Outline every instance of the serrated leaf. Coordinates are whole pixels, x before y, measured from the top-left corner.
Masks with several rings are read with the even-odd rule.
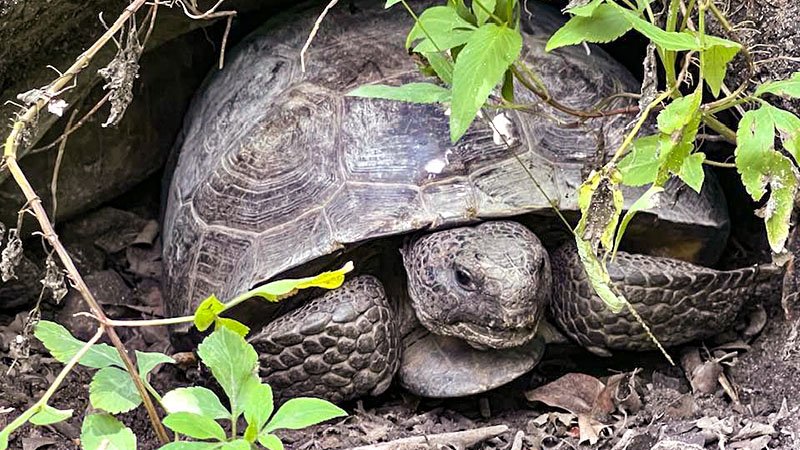
[[[285,450],[282,442],[278,437],[273,434],[263,434],[258,436],[258,441],[261,445],[270,450]]]
[[[340,269],[333,271],[324,272],[314,277],[310,277],[298,279],[291,279],[277,280],[258,287],[251,290],[242,295],[244,297],[251,297],[258,296],[270,301],[278,301],[291,295],[299,289],[311,287],[318,287],[328,289],[334,289],[340,286],[344,281],[345,274],[353,270],[354,267],[352,262],[348,262]]]
[[[659,194],[664,191],[663,187],[653,185],[634,202],[623,217],[621,221],[617,232],[613,250],[612,260],[615,257],[622,239],[629,223],[632,220],[636,213],[656,207],[658,203]]]
[[[438,45],[439,40],[444,40],[452,30],[463,29],[474,29],[476,27],[459,16],[455,9],[445,6],[434,6],[427,9],[421,14],[408,34],[405,45],[406,49],[410,49],[414,41],[424,38],[429,38],[433,39],[433,44]]]
[[[705,160],[705,154],[701,152],[697,152],[685,158],[678,174],[680,179],[698,193],[700,193],[704,179],[703,163]]]
[[[718,97],[726,74],[728,64],[736,55],[740,51],[740,47],[729,47],[721,45],[715,45],[708,48],[700,54],[702,73],[714,97]]]
[[[765,221],[770,248],[776,253],[782,253],[788,234],[789,224],[795,195],[797,191],[797,173],[791,161],[780,153],[774,150],[774,139],[775,127],[773,106],[765,105],[758,109],[749,111],[741,119],[737,130],[736,165],[746,189],[754,200],[759,201],[766,192],[766,186],[770,187],[771,193],[766,205],[760,212]]]
[[[473,13],[476,17],[478,25],[483,25],[491,16],[495,9],[496,5],[496,0],[472,0]]]
[[[143,380],[147,380],[147,375],[158,365],[166,363],[174,364],[175,360],[171,357],[162,353],[156,352],[141,352],[137,350],[135,352],[138,371],[140,376]]]
[[[72,409],[66,410],[60,410],[47,405],[45,405],[42,409],[35,413],[29,420],[29,422],[35,425],[46,425],[60,422],[69,418],[72,416],[73,411]]]
[[[770,82],[762,84],[756,89],[755,94],[757,97],[768,93],[779,96],[796,98],[800,98],[800,72],[796,72],[788,79],[775,82]]]
[[[136,437],[130,428],[125,427],[122,423],[112,416],[107,414],[92,414],[85,417],[82,426],[80,438],[82,450],[97,450],[101,449],[108,450],[136,450]]]
[[[564,11],[565,12],[570,13],[576,16],[589,17],[593,15],[595,11],[605,0],[592,0],[576,1],[572,0],[567,6]]]
[[[660,163],[659,156],[659,135],[652,135],[637,139],[634,143],[632,151],[619,162],[618,167],[622,177],[623,184],[630,186],[640,186],[652,183],[656,180]]]
[[[215,393],[207,388],[201,387],[187,387],[185,388],[177,388],[165,394],[162,400],[162,404],[168,413],[189,412],[209,417],[215,419],[229,418],[231,414],[223,405]]]
[[[34,336],[42,342],[55,359],[62,363],[66,363],[79,352],[86,343],[73,337],[66,328],[56,323],[42,320],[35,327]],[[80,360],[79,364],[92,368],[99,369],[113,365],[125,367],[115,348],[105,344],[97,344],[92,346]]]
[[[764,176],[773,170],[768,166],[767,155],[774,151],[774,126],[768,109],[762,107],[756,110],[752,110],[745,113],[740,121],[737,133],[737,147],[735,151],[735,163],[747,191],[755,201],[759,201],[766,192],[765,188],[767,183]]]
[[[778,131],[784,148],[790,153],[798,164],[800,164],[800,119],[790,112],[765,103],[762,107],[768,110],[772,118],[775,127]]]
[[[223,389],[229,399],[233,416],[237,417],[241,414],[245,399],[243,395],[250,378],[255,377],[255,373],[258,362],[258,355],[252,346],[245,341],[243,337],[225,328],[218,328],[198,346],[197,353],[204,364],[210,368],[214,377]]]
[[[253,377],[248,384],[244,397],[245,398],[244,409],[244,415],[247,422],[254,425],[255,434],[258,435],[271,416],[273,411],[273,395],[271,387],[267,384],[261,383],[258,378]]]
[[[659,114],[657,118],[658,129],[665,134],[670,134],[683,128],[690,123],[699,110],[701,95],[696,91],[690,94],[675,100],[666,106]]]
[[[226,307],[217,298],[214,294],[210,294],[197,308],[194,317],[194,325],[200,332],[204,331],[214,323],[219,313],[223,311]]]
[[[456,142],[466,132],[480,108],[486,101],[491,92],[498,84],[511,63],[517,59],[522,47],[522,38],[518,31],[489,23],[474,32],[458,57],[454,68],[450,124],[451,141]]]
[[[546,52],[562,47],[579,44],[585,41],[596,43],[605,43],[616,39],[628,32],[633,26],[611,5],[604,4],[596,7],[591,16],[576,16],[571,19],[551,36],[546,45]]]
[[[300,429],[328,420],[338,417],[347,416],[345,411],[325,400],[314,398],[301,397],[289,400],[281,406],[263,430],[263,433],[269,433],[275,430],[282,429]]]
[[[449,102],[451,98],[451,94],[449,89],[430,83],[411,83],[401,86],[391,86],[375,84],[371,85],[363,85],[345,94],[348,96],[394,100],[417,103],[440,103]]]
[[[167,415],[163,420],[163,424],[175,432],[198,439],[216,439],[222,441],[226,439],[225,430],[213,419],[206,416],[189,412],[178,412]]]
[[[612,289],[610,277],[606,270],[593,253],[591,244],[576,234],[575,238],[579,256],[582,262],[589,281],[595,291],[612,312],[617,312],[621,311],[627,302],[624,297],[616,295]]]
[[[221,443],[215,442],[185,441],[178,441],[176,442],[171,442],[159,448],[159,450],[205,450],[218,449]]]
[[[402,0],[387,0],[384,8],[387,9],[395,5],[396,4],[401,3]]]
[[[94,376],[90,385],[90,401],[93,407],[97,409],[101,409],[112,414],[130,411],[138,406],[141,402],[141,398],[129,374],[125,371],[116,367],[107,367],[98,371]]]

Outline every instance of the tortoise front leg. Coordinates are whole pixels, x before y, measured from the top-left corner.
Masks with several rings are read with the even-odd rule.
[[[334,402],[340,402],[368,395],[378,395],[387,389],[398,366],[399,356],[399,341],[394,318],[381,283],[373,276],[360,276],[348,281],[338,288],[273,321],[250,339],[259,355],[261,377],[272,386],[276,397],[286,399],[299,396],[310,396],[324,398]]]

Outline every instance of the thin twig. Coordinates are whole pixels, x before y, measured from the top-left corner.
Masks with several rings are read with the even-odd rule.
[[[85,122],[103,106],[107,102],[111,94],[111,90],[105,94],[106,95],[91,108],[74,126],[65,130],[59,137],[49,144],[42,147],[38,147],[33,149],[28,152],[31,155],[51,149],[64,140],[71,134],[83,126]]]
[[[331,0],[316,20],[312,29],[305,43],[300,52],[301,68],[302,72],[305,72],[305,54],[310,46],[313,40],[317,33],[322,22],[327,14],[338,2],[338,0]]]
[[[429,435],[418,436],[400,439],[394,441],[357,447],[352,450],[390,450],[410,448],[415,448],[418,446],[426,446],[432,448],[437,448],[440,446],[452,446],[458,448],[468,448],[488,439],[490,439],[508,431],[508,427],[505,425],[492,426],[461,431]]]
[[[67,141],[66,137],[61,142],[59,146],[57,156],[54,165],[53,173],[50,188],[51,192],[53,224],[55,223],[57,215],[57,186],[60,167],[63,157]],[[73,122],[79,111],[76,107],[71,114],[66,125],[65,129],[70,129]]]

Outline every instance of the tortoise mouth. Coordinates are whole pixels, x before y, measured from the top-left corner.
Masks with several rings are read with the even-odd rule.
[[[536,335],[539,321],[537,320],[530,325],[525,325],[517,327],[499,327],[465,321],[456,322],[451,325],[446,327],[441,334],[449,335],[463,339],[473,347],[479,349],[487,347],[495,349],[502,349],[518,347],[527,343]]]

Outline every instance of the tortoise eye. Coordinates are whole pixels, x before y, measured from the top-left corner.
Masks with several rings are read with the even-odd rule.
[[[462,288],[466,290],[474,290],[475,289],[473,278],[469,272],[465,270],[460,268],[456,268],[454,274],[456,283]]]

